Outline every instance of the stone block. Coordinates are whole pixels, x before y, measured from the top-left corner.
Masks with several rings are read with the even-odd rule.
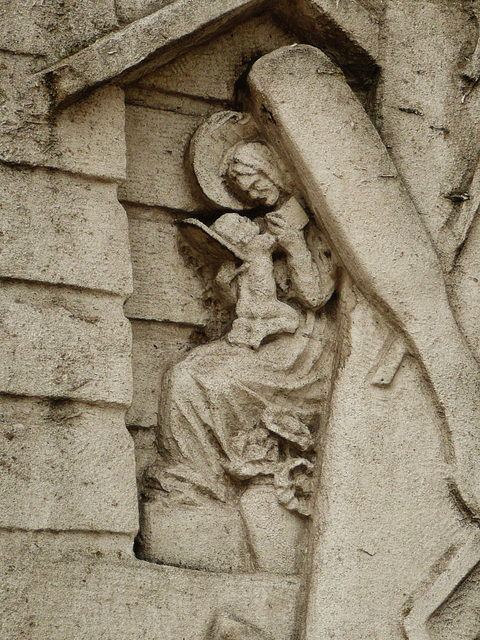
[[[132,290],[127,221],[125,212],[118,202],[115,185],[102,181],[95,181],[57,171],[9,167],[0,165],[0,276],[5,277],[71,285],[126,295]]]
[[[56,113],[54,117],[50,114],[51,97],[46,86],[32,76],[33,64],[27,57],[17,61],[17,56],[3,54],[1,58],[0,73],[0,161],[11,163],[59,168],[69,172],[88,175],[116,181],[123,179],[125,175],[124,95],[120,88],[112,86],[102,87],[76,104]]]
[[[194,192],[195,186],[193,177],[187,173],[186,158],[189,143],[193,134],[202,121],[201,117],[183,115],[169,111],[157,110],[136,106],[126,105],[127,178],[119,190],[120,198],[127,201],[193,212],[206,206]]]
[[[163,567],[135,560],[107,561],[100,558],[57,562],[38,560],[30,555],[10,559],[2,565],[0,615],[2,622],[2,638],[10,640],[63,640],[74,638],[78,640],[181,640],[205,640],[214,618],[220,613],[226,612],[257,627],[276,640],[292,640],[295,628],[295,609],[300,587],[299,580],[262,574],[244,574],[232,575],[193,571],[171,567]]]
[[[194,325],[204,325],[208,318],[208,312],[202,301],[204,287],[199,275],[183,256],[179,246],[179,234],[174,217],[168,214],[159,214],[155,217],[145,218],[133,217],[142,212],[138,208],[126,207],[129,214],[129,231],[133,270],[133,295],[126,301],[125,312],[128,317],[150,320],[179,322]]]
[[[51,153],[52,160],[45,163],[70,171],[115,180],[122,180],[125,176],[126,149],[125,144],[125,111],[123,90],[115,86],[107,86],[99,89],[79,102],[59,112],[57,117]]]
[[[247,541],[246,529],[240,513],[236,508],[213,499],[205,499],[205,504],[191,504],[181,503],[165,505],[161,498],[142,501],[140,513],[141,531],[138,541],[141,558],[153,562],[198,570],[215,571],[228,573],[253,570],[253,563]]]
[[[168,366],[177,362],[184,357],[194,341],[191,327],[168,323],[148,322],[132,320],[133,338],[132,361],[134,387],[132,404],[127,414],[127,424],[145,427],[151,427],[156,426],[158,418],[158,407],[162,377]]]
[[[134,536],[138,528],[138,514],[135,477],[133,442],[125,426],[123,409],[102,408],[65,400],[41,400],[3,396],[0,399],[0,527],[33,530],[76,530],[120,532]]]
[[[205,44],[198,46],[180,56],[151,75],[145,76],[137,83],[141,86],[171,92],[199,96],[205,98],[233,103],[235,96],[235,84],[246,66],[246,62],[251,60],[282,46],[292,44],[297,40],[273,22],[271,18],[263,14],[240,24],[234,29]]]
[[[63,397],[94,402],[116,403],[125,406],[131,402],[131,341],[129,324],[123,313],[119,299],[105,295],[47,286],[41,286],[12,282],[3,282],[0,294],[0,391],[4,393],[37,396]]]

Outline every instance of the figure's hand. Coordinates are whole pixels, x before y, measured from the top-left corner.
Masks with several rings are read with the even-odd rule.
[[[296,247],[300,241],[300,243],[304,243],[303,230],[298,230],[292,227],[287,220],[283,217],[279,211],[275,211],[265,215],[265,220],[269,233],[276,237],[279,245],[287,251],[290,251]]]

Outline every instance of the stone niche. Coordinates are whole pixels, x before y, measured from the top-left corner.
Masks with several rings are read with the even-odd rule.
[[[188,168],[188,150],[190,141],[197,128],[214,113],[239,108],[239,86],[242,76],[255,59],[282,46],[296,42],[295,36],[288,33],[268,16],[260,15],[240,24],[233,29],[202,45],[195,47],[158,70],[125,87],[127,160],[125,181],[119,189],[119,199],[127,211],[133,270],[133,293],[125,303],[125,314],[131,322],[133,333],[133,367],[134,389],[132,405],[127,414],[127,424],[135,442],[138,478],[152,459],[158,414],[159,394],[162,376],[168,366],[182,359],[192,347],[206,340],[205,328],[215,323],[215,310],[208,303],[206,286],[198,265],[181,250],[180,235],[175,221],[190,217],[209,208]]]

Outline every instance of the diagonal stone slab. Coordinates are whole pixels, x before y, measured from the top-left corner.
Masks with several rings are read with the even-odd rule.
[[[90,46],[62,61],[46,69],[36,76],[39,81],[45,80],[55,86],[55,100],[57,104],[73,100],[82,93],[124,74],[129,73],[129,80],[135,79],[135,70],[142,64],[141,76],[169,61],[184,51],[186,47],[199,43],[206,38],[214,35],[239,20],[240,16],[247,17],[252,10],[259,11],[264,4],[264,0],[178,0],[156,12],[137,21],[125,28],[99,39]],[[155,56],[152,67],[147,69],[144,65]]]
[[[295,45],[277,50],[256,62],[249,77],[254,111],[266,134],[296,170],[301,187],[321,227],[325,229],[334,250],[357,286],[382,314],[402,331],[426,370],[447,419],[456,465],[451,471],[452,478],[468,507],[476,514],[480,515],[480,476],[478,454],[480,447],[480,430],[470,426],[480,424],[480,405],[478,401],[480,371],[458,327],[449,304],[441,267],[427,231],[401,181],[385,147],[367,114],[347,84],[341,71],[325,54],[311,46]]]

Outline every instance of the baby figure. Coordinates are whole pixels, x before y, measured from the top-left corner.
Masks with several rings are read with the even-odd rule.
[[[226,339],[232,344],[258,349],[265,338],[278,333],[294,333],[299,325],[299,314],[294,308],[278,300],[272,253],[279,245],[277,235],[268,231],[262,232],[259,223],[237,213],[226,213],[220,217],[209,227],[196,219],[188,219],[181,222],[180,226],[184,235],[201,253],[220,265],[216,278],[216,283],[225,296],[235,302],[236,317]],[[264,216],[270,228],[274,229],[278,224],[289,225],[290,223],[278,210]],[[302,210],[302,219],[298,228],[303,228],[308,220]]]
[[[218,272],[216,280],[220,287],[224,287],[236,281],[237,289],[236,316],[231,329],[226,339],[233,344],[252,347],[256,350],[267,336],[285,332],[294,334],[299,324],[299,316],[295,309],[277,299],[272,253],[277,244],[277,238],[269,232],[262,233],[258,223],[236,213],[228,213],[221,216],[210,228],[234,250],[237,257],[241,258],[242,264],[238,269],[233,261],[224,262]]]

